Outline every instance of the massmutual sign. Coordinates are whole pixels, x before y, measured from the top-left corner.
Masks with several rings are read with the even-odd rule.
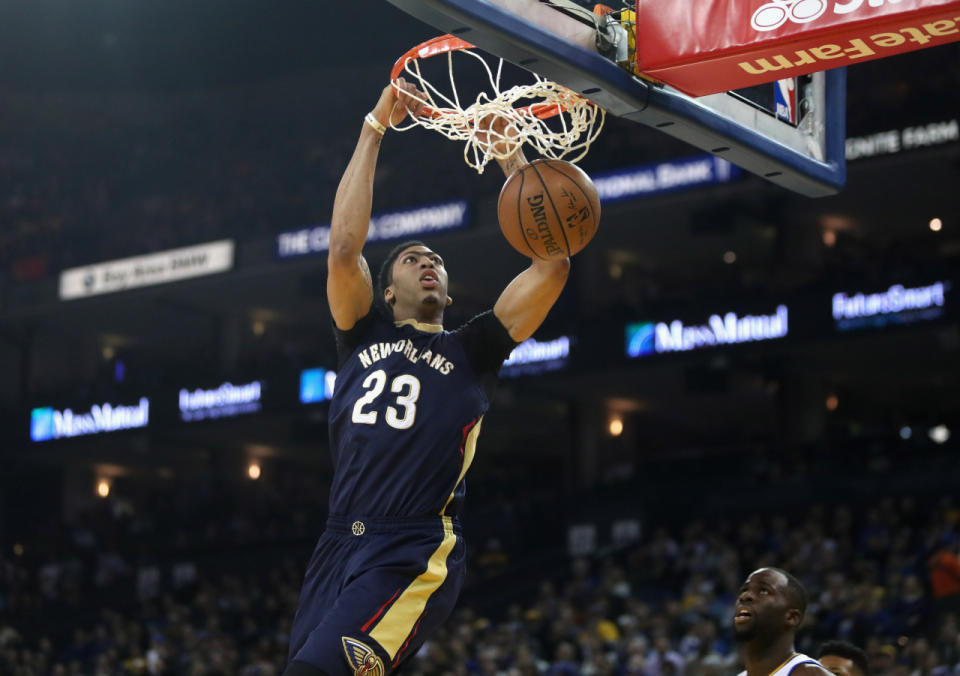
[[[101,434],[116,431],[146,427],[149,422],[149,399],[143,396],[136,404],[126,405],[106,403],[93,405],[85,410],[75,410],[68,408],[61,410],[48,407],[35,408],[31,411],[30,439],[35,442]]]
[[[711,315],[702,323],[692,324],[676,319],[666,322],[641,322],[628,324],[626,328],[626,353],[628,357],[635,357],[674,352],[687,352],[703,348],[775,340],[787,336],[789,328],[788,320],[789,312],[786,305],[778,305],[772,314],[742,315],[732,312]]]

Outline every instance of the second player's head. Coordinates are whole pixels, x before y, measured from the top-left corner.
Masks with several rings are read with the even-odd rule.
[[[389,253],[380,270],[379,283],[381,297],[396,319],[406,319],[411,318],[434,323],[441,323],[444,308],[453,301],[448,295],[448,277],[442,258],[420,241],[408,241],[397,246]]]
[[[803,619],[807,603],[807,596],[802,584],[787,572],[777,568],[762,568],[751,573],[741,587],[735,606],[733,624],[735,638],[742,643],[757,641],[761,644],[773,643],[787,634],[792,638]]]
[[[828,641],[821,646],[818,659],[825,668],[838,676],[870,676],[869,662],[864,651],[856,646],[844,641]]]

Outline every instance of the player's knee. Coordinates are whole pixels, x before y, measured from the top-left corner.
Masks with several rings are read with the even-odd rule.
[[[281,676],[328,676],[328,674],[320,669],[304,662],[294,661],[289,664]]]

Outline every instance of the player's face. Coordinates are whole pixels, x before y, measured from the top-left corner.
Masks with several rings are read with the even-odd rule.
[[[752,573],[745,581],[736,600],[733,619],[733,627],[735,638],[739,641],[749,641],[759,636],[777,636],[788,627],[788,617],[792,612],[789,596],[787,592],[787,578],[781,573],[768,569],[761,569]]]
[[[817,659],[827,670],[839,676],[865,676],[851,659],[841,657],[833,655],[825,655]]]
[[[393,266],[393,281],[391,285],[395,301],[394,306],[399,303],[413,307],[424,305],[431,305],[443,308],[450,302],[447,293],[447,274],[442,258],[427,247],[416,245],[404,250],[397,258]]]

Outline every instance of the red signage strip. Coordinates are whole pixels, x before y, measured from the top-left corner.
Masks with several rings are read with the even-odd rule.
[[[693,96],[712,94],[885,57],[960,40],[960,0],[699,0],[695,2],[665,2],[661,0],[637,0],[637,55],[639,72]]]

